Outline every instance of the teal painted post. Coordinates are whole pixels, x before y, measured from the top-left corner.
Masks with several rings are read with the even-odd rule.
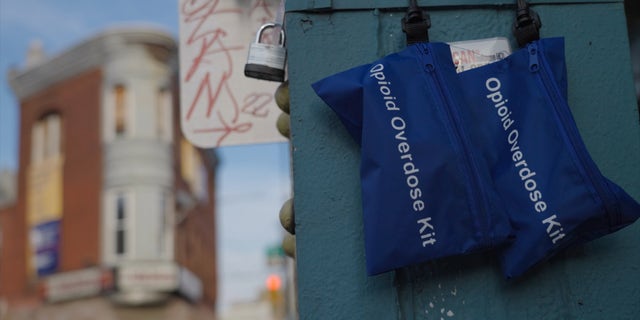
[[[393,0],[288,0],[286,22],[291,103],[291,122],[295,203],[299,305],[300,319],[640,319],[640,222],[619,232],[565,252],[519,280],[511,282],[502,278],[495,258],[488,253],[431,262],[372,277],[365,275],[363,234],[359,174],[359,148],[347,134],[336,116],[311,90],[310,83],[332,74],[368,62],[404,47],[404,36],[399,26],[407,1]],[[626,189],[635,199],[640,199],[640,129],[633,88],[622,1],[564,1],[560,4],[548,1],[531,1],[543,20],[542,37],[564,36],[566,40],[569,81],[569,102],[586,145],[603,173]],[[422,1],[428,5],[432,21],[430,41],[454,41],[501,36],[510,37],[514,9],[499,4],[516,2],[499,0]]]

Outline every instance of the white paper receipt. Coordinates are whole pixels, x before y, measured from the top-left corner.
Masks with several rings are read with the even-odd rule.
[[[507,38],[501,37],[496,37],[494,38],[480,39],[474,40],[454,42],[449,43],[453,61],[456,67],[458,73],[482,66],[505,58],[512,52]]]

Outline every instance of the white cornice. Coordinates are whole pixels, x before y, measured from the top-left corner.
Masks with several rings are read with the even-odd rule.
[[[163,47],[172,52],[176,52],[176,43],[173,37],[169,34],[156,28],[148,27],[127,27],[125,28],[111,28],[99,34],[76,45],[56,56],[42,62],[35,66],[21,70],[11,70],[8,75],[9,82],[18,100],[22,100],[58,82],[87,71],[104,65],[114,53],[129,45],[154,45]]]

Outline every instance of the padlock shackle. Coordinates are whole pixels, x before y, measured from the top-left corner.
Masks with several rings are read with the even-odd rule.
[[[282,25],[281,24],[273,23],[270,22],[262,25],[256,34],[255,41],[255,43],[260,43],[263,32],[268,29],[275,28],[278,26],[282,27]],[[280,31],[279,45],[284,46],[285,42],[285,34],[284,29],[281,28]]]

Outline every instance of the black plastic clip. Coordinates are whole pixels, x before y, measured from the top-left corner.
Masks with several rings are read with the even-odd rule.
[[[518,0],[517,3],[516,20],[513,27],[513,33],[518,43],[518,47],[524,47],[527,43],[540,39],[539,30],[541,27],[541,21],[537,13],[531,9],[529,7],[528,3],[524,0]]]
[[[416,43],[425,42],[429,42],[428,30],[431,26],[430,16],[428,14],[418,7],[416,0],[410,0],[409,8],[406,14],[402,19],[402,29],[406,36],[407,46]]]

